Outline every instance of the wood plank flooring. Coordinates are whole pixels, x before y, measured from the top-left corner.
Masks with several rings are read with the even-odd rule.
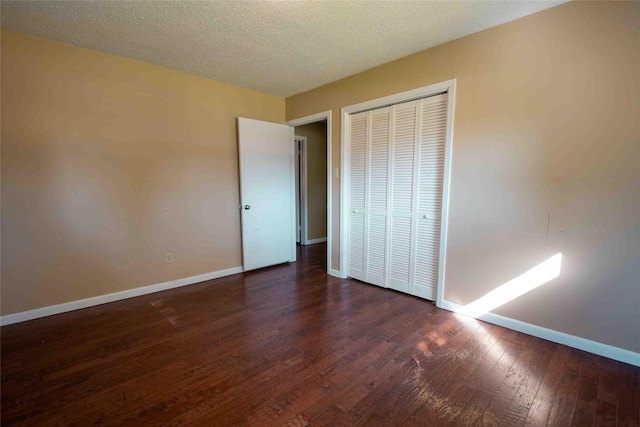
[[[128,425],[199,426],[360,426],[455,426],[478,425],[507,426],[638,426],[640,422],[640,369],[635,367],[440,310],[428,301],[354,281],[333,278],[325,274],[325,244],[301,248],[298,262],[1,328],[1,425],[50,426]]]

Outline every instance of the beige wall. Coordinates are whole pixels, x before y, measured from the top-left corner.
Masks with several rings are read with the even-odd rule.
[[[295,135],[307,137],[307,179],[308,239],[327,238],[327,232],[327,143],[326,134],[327,126],[325,122],[317,122],[295,127]]]
[[[2,125],[2,300],[1,311],[3,315],[229,268],[241,266],[236,116],[283,123],[284,119],[284,99],[119,57],[5,31],[2,31],[2,73],[1,77]],[[173,252],[175,262],[166,265],[164,253]]]
[[[454,130],[445,299],[466,305],[559,252],[564,255],[560,277],[493,311],[497,314],[640,353],[640,132],[638,110],[640,78],[639,29],[640,3],[571,2],[419,53],[287,99],[287,121],[330,109],[334,119],[332,157],[333,165],[340,165],[340,107],[454,78],[457,82]],[[339,268],[339,179],[333,178],[333,267]]]

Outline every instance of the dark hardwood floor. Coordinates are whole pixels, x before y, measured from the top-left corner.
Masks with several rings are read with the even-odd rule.
[[[640,422],[640,369],[635,367],[440,310],[427,301],[354,281],[333,278],[325,274],[325,245],[302,248],[298,262],[10,326],[2,327],[1,425],[84,426],[92,425],[297,426],[311,425],[324,426],[444,426],[489,425],[516,426],[638,426]]]

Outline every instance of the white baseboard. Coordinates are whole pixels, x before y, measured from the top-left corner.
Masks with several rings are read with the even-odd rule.
[[[310,245],[315,244],[328,242],[326,237],[321,237],[323,238],[310,239],[306,240],[303,244],[306,245]]]
[[[343,277],[340,270],[330,269],[328,270],[328,274],[334,277],[341,278],[345,278],[347,277]]]
[[[0,326],[3,326],[35,319],[94,306],[166,290],[189,285],[205,281],[223,277],[244,272],[242,266],[231,268],[175,280],[167,282],[135,288],[118,292],[50,306],[3,316],[0,316]]]
[[[612,359],[640,367],[640,354],[627,350],[560,332],[491,313],[485,313],[475,318],[490,323],[544,339]],[[465,307],[459,304],[444,300],[440,308],[459,313]]]

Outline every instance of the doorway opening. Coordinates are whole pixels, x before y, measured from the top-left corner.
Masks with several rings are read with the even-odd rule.
[[[327,120],[322,120],[294,127],[296,159],[296,217],[297,231],[296,242],[303,246],[327,242],[327,181],[326,177],[327,165]]]
[[[294,128],[294,140],[296,199],[296,241],[300,247],[319,244],[326,244],[327,250],[327,273],[334,275],[340,274],[331,268],[331,188],[332,180],[330,151],[331,153],[331,111],[324,112],[294,120],[286,123]]]

